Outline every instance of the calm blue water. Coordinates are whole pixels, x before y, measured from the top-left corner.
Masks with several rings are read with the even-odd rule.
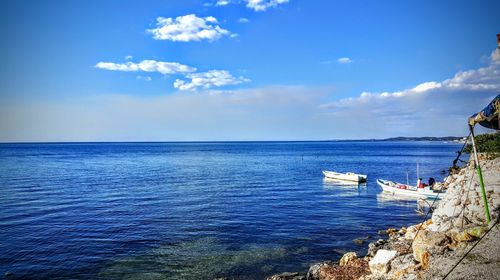
[[[421,219],[415,212],[415,201],[397,201],[384,198],[375,182],[376,177],[406,182],[406,170],[410,171],[410,182],[415,183],[415,164],[419,161],[422,178],[432,176],[440,180],[444,176],[440,171],[449,167],[459,145],[433,142],[261,142],[257,143],[110,143],[88,144],[0,144],[0,277],[11,279],[31,278],[42,279],[211,279],[216,276],[231,276],[237,279],[260,279],[276,272],[305,270],[312,263],[323,260],[335,260],[346,251],[365,252],[366,245],[352,243],[355,238],[378,239],[377,230],[413,223]],[[340,186],[322,180],[322,169],[360,172],[368,175],[369,180],[366,186]]]

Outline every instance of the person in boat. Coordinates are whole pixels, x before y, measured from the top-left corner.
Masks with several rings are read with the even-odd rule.
[[[430,177],[428,181],[428,186],[433,187],[435,183],[435,179],[432,177]]]
[[[425,185],[422,180],[422,178],[419,178],[417,183],[417,187],[420,188],[424,188],[425,186]]]

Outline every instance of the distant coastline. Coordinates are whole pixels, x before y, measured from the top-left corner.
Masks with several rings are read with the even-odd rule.
[[[422,137],[396,137],[384,139],[381,141],[439,141],[458,142],[464,142],[466,139],[466,137],[447,136],[445,137],[433,137],[426,136]]]

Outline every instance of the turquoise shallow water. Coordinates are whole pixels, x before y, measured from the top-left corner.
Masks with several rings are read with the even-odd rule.
[[[381,191],[375,182],[376,177],[405,182],[408,169],[411,183],[415,182],[416,162],[420,164],[421,177],[443,179],[441,171],[450,166],[459,145],[438,142],[346,142],[251,142],[229,143],[96,143],[52,144],[0,144],[0,261],[0,273],[14,279],[209,279],[218,276],[231,276],[237,279],[259,279],[277,272],[304,270],[313,262],[339,258],[346,250],[364,253],[366,245],[355,245],[352,240],[357,238],[378,239],[377,231],[388,227],[408,225],[419,220],[415,212],[416,202],[389,200],[379,195]],[[359,172],[369,175],[368,184],[360,186],[342,186],[322,180],[322,169]]]

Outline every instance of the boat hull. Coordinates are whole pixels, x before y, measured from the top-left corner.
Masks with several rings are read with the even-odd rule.
[[[377,184],[382,188],[384,192],[391,193],[394,195],[399,195],[407,197],[419,198],[428,199],[439,199],[443,197],[444,193],[440,192],[428,191],[420,189],[415,189],[414,187],[389,181],[377,179]],[[398,186],[403,186],[406,188],[398,188]]]
[[[341,173],[330,171],[323,171],[324,176],[328,179],[344,181],[355,182],[359,183],[360,182],[365,182],[368,176],[359,174],[351,173]]]

